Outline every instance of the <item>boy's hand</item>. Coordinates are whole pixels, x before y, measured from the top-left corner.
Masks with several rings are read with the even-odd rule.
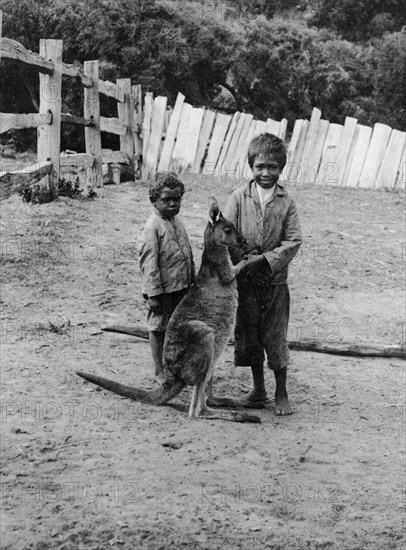
[[[250,254],[247,258],[247,264],[241,269],[244,275],[251,278],[255,283],[264,284],[269,283],[271,272],[269,265],[266,259],[263,255],[254,255]]]
[[[258,255],[248,254],[250,255],[246,256],[247,262],[243,269],[245,275],[251,277],[260,269],[261,269],[266,261],[266,260],[263,255]]]
[[[156,296],[152,297],[148,297],[148,305],[150,310],[154,313],[158,314],[162,313],[161,303],[160,296]]]

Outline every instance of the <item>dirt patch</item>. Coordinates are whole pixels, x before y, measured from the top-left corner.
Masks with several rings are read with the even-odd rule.
[[[2,444],[2,547],[6,549],[160,549],[270,548],[275,549],[400,549],[404,544],[405,501],[403,492],[405,452],[404,435],[404,362],[397,359],[362,359],[293,351],[288,386],[296,414],[286,418],[275,418],[272,408],[260,412],[262,425],[237,424],[225,421],[189,421],[186,411],[189,389],[175,401],[176,407],[152,407],[133,403],[85,384],[73,373],[77,368],[145,387],[154,387],[152,363],[147,341],[131,337],[100,333],[100,326],[116,322],[145,323],[145,306],[140,293],[139,271],[135,243],[138,230],[150,212],[145,183],[104,187],[95,201],[61,200],[48,205],[26,206],[16,196],[2,204]],[[309,337],[332,342],[345,341],[398,344],[405,340],[404,293],[404,196],[383,191],[291,186],[290,191],[297,201],[305,237],[304,245],[291,270],[292,307],[290,337]],[[237,182],[186,177],[187,190],[182,211],[199,264],[208,198],[213,194],[223,206]],[[234,369],[229,347],[215,375],[216,392],[223,395],[240,395],[249,390],[250,376],[246,369]],[[267,388],[273,393],[272,373],[267,373]]]

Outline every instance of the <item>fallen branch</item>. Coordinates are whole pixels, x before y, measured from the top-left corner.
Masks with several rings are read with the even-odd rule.
[[[291,350],[309,351],[339,355],[367,357],[396,357],[406,359],[406,347],[397,345],[386,345],[374,344],[370,345],[366,344],[355,344],[347,342],[322,342],[304,339],[299,341],[300,340],[289,341],[288,345]]]
[[[307,351],[347,356],[364,357],[394,357],[406,359],[406,347],[401,345],[357,344],[346,342],[322,342],[309,339],[303,339],[301,340],[294,340],[288,341],[288,345],[291,350],[302,351]],[[107,332],[121,333],[147,339],[149,338],[149,333],[147,327],[137,324],[117,324],[102,328],[102,331]],[[230,339],[230,344],[235,343]]]

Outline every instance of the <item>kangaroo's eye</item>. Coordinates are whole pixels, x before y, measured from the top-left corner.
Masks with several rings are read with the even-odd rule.
[[[227,234],[230,234],[232,232],[230,228],[224,228],[224,232]]]

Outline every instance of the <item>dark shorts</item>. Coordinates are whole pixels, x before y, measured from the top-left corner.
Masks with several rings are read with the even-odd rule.
[[[288,285],[281,285],[265,286],[239,285],[239,293],[237,314],[235,330],[235,366],[254,366],[263,365],[266,353],[269,369],[278,370],[287,367],[289,363],[289,350],[287,344],[287,335],[290,305],[290,298]]]
[[[162,332],[166,331],[167,325],[172,314],[175,309],[187,292],[189,288],[186,288],[179,291],[161,295],[161,299],[162,313],[157,314],[149,310],[147,316],[148,331]]]

